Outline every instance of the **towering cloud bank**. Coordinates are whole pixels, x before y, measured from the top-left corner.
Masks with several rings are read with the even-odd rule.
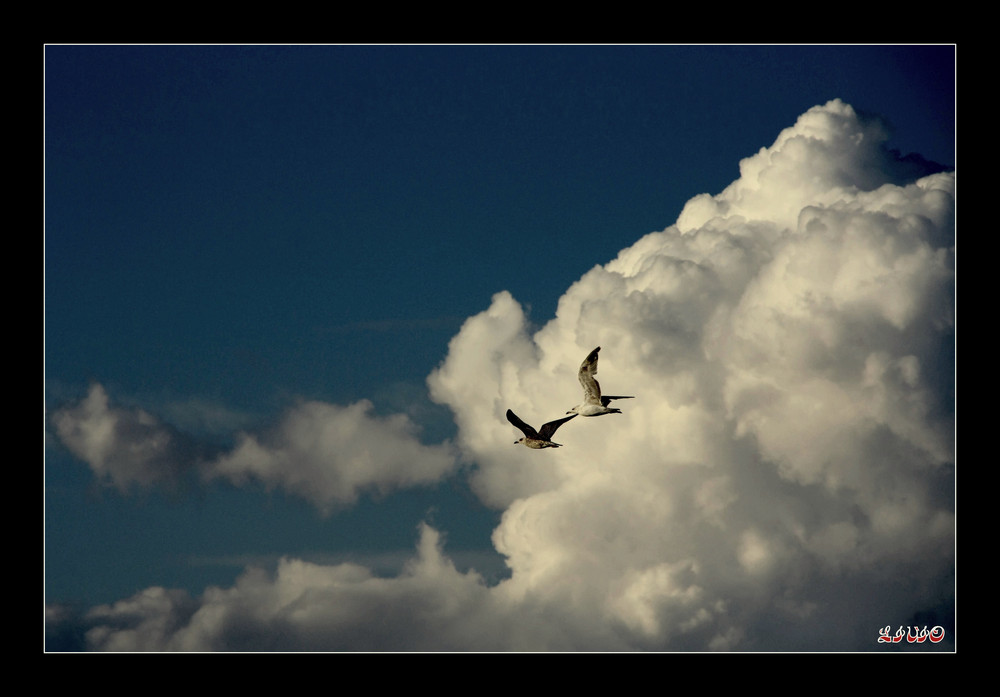
[[[445,362],[427,379],[433,398],[454,410],[461,458],[473,463],[472,485],[485,504],[504,510],[492,540],[513,571],[509,579],[489,588],[476,575],[459,575],[439,553],[434,530],[425,530],[419,554],[407,576],[374,580],[364,569],[284,563],[274,578],[251,571],[233,589],[208,591],[202,600],[136,597],[125,606],[95,609],[89,638],[94,648],[136,647],[141,628],[143,648],[242,648],[225,629],[240,623],[250,637],[291,636],[294,648],[349,648],[334,638],[360,622],[345,607],[400,621],[407,649],[882,650],[876,639],[886,626],[942,626],[951,646],[954,602],[954,356],[954,176],[885,150],[885,128],[837,100],[810,110],[768,147],[741,162],[739,179],[719,194],[693,197],[673,226],[640,239],[607,264],[592,269],[564,293],[554,319],[532,335],[520,306],[509,292],[501,292],[452,339]],[[607,393],[636,395],[620,405],[625,414],[575,419],[559,429],[563,449],[536,452],[512,445],[518,435],[503,419],[508,407],[536,426],[562,415],[581,400],[575,372],[588,351],[602,346],[599,380]],[[268,449],[251,439],[214,465],[215,473],[267,473],[311,450],[298,437],[313,421],[302,413]],[[451,471],[431,463],[429,477]]]
[[[530,337],[518,304],[503,292],[452,341],[448,360],[429,380],[435,397],[455,409],[468,459],[480,464],[474,481],[484,500],[506,510],[494,541],[515,572],[501,590],[522,600],[571,606],[625,627],[646,647],[725,648],[865,647],[878,626],[915,624],[914,613],[948,605],[953,543],[953,172],[906,179],[915,165],[884,149],[885,130],[838,101],[808,111],[770,147],[741,162],[741,177],[719,195],[692,198],[673,227],[645,237],[581,279],[561,298],[556,319]],[[638,395],[623,406],[626,414],[570,422],[560,431],[566,446],[544,462],[504,446],[505,430],[492,428],[507,406],[538,423],[561,414],[580,398],[574,374],[584,355],[601,344],[601,381],[608,392]],[[853,606],[877,598],[877,614]]]

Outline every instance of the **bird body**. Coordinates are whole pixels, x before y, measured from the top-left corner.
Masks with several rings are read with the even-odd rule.
[[[520,430],[525,435],[514,444],[523,444],[527,447],[534,449],[540,449],[552,447],[561,447],[561,444],[552,442],[551,437],[562,424],[574,418],[577,414],[546,423],[537,431],[518,417],[508,408],[506,415],[507,420]]]
[[[596,347],[583,361],[578,372],[578,377],[584,392],[584,401],[565,413],[570,414],[578,414],[582,416],[597,416],[614,413],[622,413],[620,409],[607,406],[612,400],[634,398],[634,396],[602,396],[600,386],[595,377],[597,370],[600,347]]]

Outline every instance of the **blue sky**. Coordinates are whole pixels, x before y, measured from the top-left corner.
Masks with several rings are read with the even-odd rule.
[[[494,532],[536,489],[508,499],[468,473],[489,468],[479,461],[453,400],[429,398],[427,377],[460,355],[456,340],[486,308],[507,311],[494,295],[506,290],[524,309],[526,333],[553,326],[559,302],[597,266],[607,264],[648,234],[673,226],[694,196],[720,193],[741,176],[740,161],[755,155],[812,108],[838,98],[861,115],[878,114],[892,127],[884,148],[955,167],[955,48],[937,46],[54,46],[45,47],[45,398],[49,415],[79,405],[99,384],[112,410],[146,415],[182,444],[165,459],[178,475],[120,486],[46,422],[45,601],[81,612],[157,587],[181,590],[197,599],[209,585],[228,588],[254,563],[271,570],[281,556],[333,567],[347,560],[394,579],[429,525],[441,533],[442,548],[461,573],[474,568],[489,586],[513,575],[498,550]],[[307,403],[338,411],[365,399],[374,420],[404,415],[423,457],[444,442],[458,449],[457,463],[410,486],[397,481],[328,506],[275,478],[198,478],[195,464],[235,452],[240,443],[276,443],[276,425]],[[870,377],[881,356],[906,379],[912,361],[880,344],[864,364]],[[599,342],[612,362],[616,338],[588,335],[579,327],[580,354],[565,357],[571,369]],[[946,364],[932,386],[948,423],[948,350],[927,350]],[[777,447],[760,434],[763,461],[781,462]],[[501,412],[493,428],[509,442],[517,439]],[[887,429],[906,434],[900,415],[886,415]],[[530,423],[556,418],[556,413],[521,414]],[[934,374],[917,350],[921,377]],[[911,320],[898,301],[896,325]],[[483,343],[482,361],[502,351]],[[627,647],[660,648],[673,645],[639,642]],[[742,550],[758,537],[744,530]],[[601,379],[614,380],[611,361]]]

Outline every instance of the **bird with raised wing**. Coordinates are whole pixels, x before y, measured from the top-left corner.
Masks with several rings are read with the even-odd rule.
[[[509,408],[506,413],[507,420],[521,431],[525,435],[514,444],[522,444],[533,449],[539,449],[551,447],[561,447],[561,444],[552,442],[551,437],[562,424],[574,418],[577,414],[546,423],[537,431],[518,417]]]
[[[598,416],[613,413],[622,413],[620,409],[607,406],[612,400],[634,398],[634,396],[602,396],[600,385],[595,378],[598,366],[598,354],[601,347],[597,347],[588,355],[581,365],[577,375],[584,391],[584,401],[565,413],[570,414],[578,414],[584,416]]]

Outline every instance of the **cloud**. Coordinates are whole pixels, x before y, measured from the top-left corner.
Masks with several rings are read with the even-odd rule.
[[[516,646],[525,650],[544,649],[554,646],[628,647],[615,632],[603,627],[589,628],[551,608],[537,608],[515,602],[490,588],[476,572],[460,573],[442,550],[442,534],[426,524],[420,525],[416,552],[399,575],[386,579],[357,564],[322,565],[285,557],[273,571],[250,566],[231,588],[210,587],[197,599],[182,591],[151,587],[115,603],[95,607],[73,618],[74,636],[67,630],[70,610],[50,607],[47,616],[49,633],[64,651],[74,648],[96,651],[462,651],[467,650],[502,651]]]
[[[234,449],[207,466],[205,474],[208,479],[222,477],[238,484],[252,478],[270,487],[279,486],[314,503],[325,510],[333,505],[353,503],[364,489],[384,493],[403,487],[434,483],[452,471],[457,463],[449,443],[428,446],[420,442],[416,427],[406,415],[398,414],[382,417],[372,414],[373,404],[366,399],[344,407],[313,401],[304,402],[288,412],[277,427],[263,436],[243,433]]]
[[[884,626],[944,625],[951,648],[954,628],[954,174],[886,149],[887,128],[838,100],[810,109],[768,147],[741,162],[739,179],[719,194],[694,196],[671,227],[644,236],[608,263],[592,268],[566,291],[551,322],[533,332],[512,293],[498,292],[487,309],[466,321],[428,382],[432,397],[455,413],[457,458],[476,464],[469,479],[481,501],[504,512],[492,540],[512,570],[509,578],[489,587],[474,573],[458,574],[443,554],[436,531],[424,527],[415,563],[397,578],[375,578],[365,567],[312,565],[287,559],[272,577],[252,569],[231,589],[209,589],[201,599],[141,597],[98,611],[86,640],[96,649],[150,646],[173,649],[738,650],[884,650],[875,640]],[[268,437],[249,436],[213,469],[215,476],[255,476],[303,492],[316,481],[330,492],[357,491],[350,474],[364,460],[339,447],[351,423],[359,436],[388,430],[398,443],[383,455],[398,474],[396,454],[414,440],[402,421],[375,428],[366,404],[345,408],[305,404]],[[503,417],[509,407],[534,426],[560,416],[581,400],[575,372],[588,351],[602,345],[599,379],[607,393],[636,395],[621,406],[625,414],[574,420],[560,430],[565,448],[536,452],[512,445],[517,435]],[[343,478],[325,478],[313,469],[318,453],[344,455]],[[415,447],[428,478],[451,473],[444,455]],[[91,458],[108,439],[97,420],[88,428]],[[296,471],[301,483],[278,471]]]
[[[175,485],[182,475],[196,464],[197,454],[194,442],[142,409],[130,410],[110,407],[107,391],[100,384],[92,384],[85,398],[75,405],[64,407],[54,412],[52,422],[57,437],[75,456],[88,463],[98,479],[109,483],[123,493],[138,488]]]
[[[954,413],[952,399],[954,320],[954,174],[935,170],[917,179],[884,144],[887,130],[838,101],[809,110],[768,148],[741,162],[741,177],[720,194],[692,198],[673,227],[645,236],[605,265],[593,268],[563,294],[554,320],[532,335],[514,298],[502,293],[451,342],[448,359],[429,380],[433,397],[451,406],[459,422],[464,457],[479,465],[472,481],[483,500],[505,510],[493,541],[514,571],[503,591],[532,602],[560,605],[576,616],[599,608],[606,622],[623,624],[642,648],[723,649],[870,647],[878,624],[904,624],[919,609],[950,602],[954,533]],[[622,406],[625,415],[575,420],[563,427],[565,448],[537,457],[504,444],[503,411],[508,405],[530,423],[547,422],[580,400],[574,371],[588,351],[602,345],[599,379],[608,393],[637,395]],[[888,590],[915,574],[925,577],[909,594]],[[851,610],[857,595],[881,598],[877,609]],[[808,627],[827,628],[809,638]]]
[[[222,478],[239,486],[255,480],[269,488],[279,487],[312,502],[324,511],[353,503],[363,490],[385,494],[398,488],[433,484],[458,466],[451,444],[422,445],[416,425],[403,413],[383,417],[372,414],[373,404],[365,399],[345,407],[307,400],[290,409],[278,424],[262,433],[238,432],[235,445],[229,451],[211,453],[194,438],[184,434],[141,409],[130,410],[111,406],[105,389],[96,383],[80,403],[57,410],[52,419],[57,438],[76,456],[88,463],[97,477],[123,492],[150,486],[176,486],[188,472],[196,472],[203,482]]]

